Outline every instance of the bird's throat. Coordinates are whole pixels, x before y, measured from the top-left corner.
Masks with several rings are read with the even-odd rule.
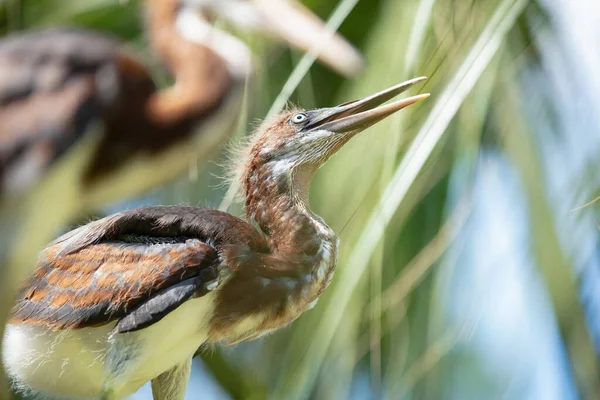
[[[286,168],[276,162],[263,164],[250,172],[245,178],[246,209],[247,217],[257,222],[262,231],[269,236],[273,249],[279,252],[285,252],[304,253],[312,256],[317,253],[322,245],[321,241],[334,242],[338,241],[334,233],[321,218],[311,212],[308,201],[309,185],[316,170],[308,166],[296,168]]]
[[[291,171],[275,163],[262,163],[249,168],[244,176],[244,192],[246,196],[246,210],[248,219],[254,220],[268,237],[270,254],[257,254],[259,262],[255,263],[253,273],[236,275],[226,282],[218,292],[217,309],[211,325],[210,337],[218,337],[228,343],[234,343],[259,337],[266,333],[285,326],[313,307],[318,298],[331,282],[336,264],[338,240],[334,233],[319,216],[312,213],[308,206],[308,188],[313,171]],[[242,270],[249,271],[248,266],[241,266]],[[231,301],[242,297],[244,301]],[[246,296],[239,297],[243,293],[250,293]]]

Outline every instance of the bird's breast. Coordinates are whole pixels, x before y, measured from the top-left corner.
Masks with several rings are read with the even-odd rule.
[[[337,259],[337,237],[333,240],[322,243],[316,263],[307,269],[301,265],[297,267],[311,272],[295,277],[285,277],[269,278],[258,276],[237,276],[233,275],[224,281],[216,294],[215,311],[209,327],[209,341],[220,342],[231,344],[258,338],[284,327],[315,306],[320,296],[332,280]]]
[[[105,372],[105,364],[109,347],[116,338],[132,345],[124,347],[123,360],[134,372],[116,395],[120,398],[131,395],[145,383],[193,355],[198,348],[207,340],[207,326],[213,307],[213,294],[188,301],[155,324],[135,332],[114,335],[114,323],[92,328],[55,330],[42,326],[22,323],[10,324],[6,331],[3,344],[3,363],[8,373],[18,386],[47,395],[64,398],[94,398],[98,397]],[[135,350],[127,353],[127,347]]]

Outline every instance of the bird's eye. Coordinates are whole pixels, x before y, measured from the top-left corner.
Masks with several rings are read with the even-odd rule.
[[[308,118],[306,114],[302,113],[297,113],[299,114],[295,114],[291,119],[291,123],[292,122],[295,124],[299,124],[305,122]]]

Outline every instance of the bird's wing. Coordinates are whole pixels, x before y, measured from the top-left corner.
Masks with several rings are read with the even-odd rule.
[[[216,269],[221,262],[216,246],[225,242],[243,241],[259,250],[266,246],[261,236],[252,226],[237,218],[222,212],[194,207],[177,207],[160,206],[142,208],[118,213],[85,225],[62,236],[42,252],[34,273],[21,290],[14,309],[12,321],[43,325],[56,329],[95,326],[118,320],[117,330],[124,332],[139,329],[158,321],[169,312],[193,296],[202,296],[208,289],[206,285],[218,277]]]
[[[43,325],[57,329],[94,326],[125,318],[134,313],[132,322],[127,320],[120,330],[135,330],[155,322],[192,296],[206,293],[206,284],[217,278],[215,269],[218,265],[218,256],[213,248],[197,239],[141,237],[125,237],[120,240],[111,240],[88,246],[72,254],[60,255],[55,245],[44,251],[32,276],[27,282],[20,293],[15,307],[12,321]],[[185,282],[187,291],[184,295],[180,289]],[[143,305],[150,301],[150,309]]]
[[[118,41],[100,34],[80,29],[53,29],[11,36],[0,40],[0,193],[17,192],[29,186],[88,129],[92,122],[108,112],[123,88],[117,64],[122,61],[119,57],[120,45]]]

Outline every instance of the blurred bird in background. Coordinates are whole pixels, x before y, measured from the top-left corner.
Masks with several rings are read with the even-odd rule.
[[[157,88],[147,68],[133,56],[114,38],[92,31],[80,29],[49,29],[10,36],[0,42],[0,213],[3,235],[1,248],[3,261],[0,315],[4,321],[17,283],[33,265],[39,250],[60,226],[81,213],[111,202],[140,194],[182,174],[193,160],[209,160],[234,130],[248,79],[253,75],[251,53],[244,43],[224,31],[213,27],[207,19],[220,18],[248,29],[274,36],[304,51],[320,45],[323,62],[346,76],[360,72],[362,62],[359,53],[339,36],[330,37],[321,21],[298,3],[277,1],[253,0],[244,1],[146,0],[145,4],[147,36],[151,47],[174,78],[173,86],[161,90]]]
[[[353,139],[317,173],[310,188],[310,206],[340,237],[336,275],[316,306],[287,327],[263,339],[200,352],[193,365],[187,396],[189,400],[272,399],[300,400],[457,399],[600,399],[600,295],[600,202],[593,202],[600,194],[600,54],[596,48],[600,38],[600,3],[596,0],[301,0],[312,12],[327,20],[327,30],[338,31],[364,53],[369,66],[358,79],[344,79],[320,64],[309,69],[314,52],[303,54],[268,38],[282,37],[269,28],[254,36],[253,32],[268,21],[274,2],[265,14],[247,11],[254,1],[205,1],[204,21],[245,41],[253,56],[252,90],[246,90],[234,137],[253,130],[253,121],[278,114],[289,99],[310,109],[373,93],[402,76],[428,75],[418,92],[433,92],[436,96],[381,121]],[[0,32],[4,34],[75,25],[113,34],[151,73],[158,88],[167,87],[173,79],[154,57],[139,12],[145,0],[0,0]],[[238,216],[243,214],[243,203],[219,184],[231,160],[214,150],[215,163],[192,162],[187,175],[125,204],[112,204],[66,224],[72,226],[141,205],[175,204],[218,206]],[[39,196],[36,201],[21,201],[44,230],[45,218],[55,218],[43,200],[50,197]],[[129,400],[147,400],[153,395],[147,383]],[[10,223],[1,226],[14,241],[24,241]],[[68,150],[48,170],[55,171],[65,156],[78,153]],[[297,7],[291,0],[276,4]],[[26,188],[22,199],[32,198]],[[300,36],[311,36],[302,28]]]
[[[180,173],[192,138],[210,136],[227,137],[211,127],[210,120],[231,121],[239,108],[240,89],[251,74],[251,54],[243,43],[208,23],[206,15],[223,18],[240,26],[275,36],[304,51],[317,47],[327,35],[320,20],[298,4],[279,0],[215,1],[147,0],[146,5],[149,43],[176,80],[172,87],[158,92],[148,71],[114,39],[95,32],[78,29],[57,29],[16,35],[0,41],[0,95],[2,118],[0,187],[3,198],[14,196],[29,187],[75,143],[93,123],[102,123],[99,145],[85,162],[80,181],[86,202],[101,204],[113,199],[136,194]],[[355,75],[361,68],[361,58],[353,48],[335,34],[323,47],[320,59],[344,75]],[[140,168],[145,179],[129,181],[127,185],[119,184],[119,180],[126,181],[124,170],[142,156],[160,162],[155,156],[177,144],[178,157],[162,169]],[[191,148],[194,155],[202,154],[206,145]],[[111,189],[100,188],[99,182],[110,182]],[[231,97],[236,100],[236,107],[226,106]],[[206,124],[208,128],[193,129],[197,123]],[[223,132],[228,133],[232,127],[224,127]]]

